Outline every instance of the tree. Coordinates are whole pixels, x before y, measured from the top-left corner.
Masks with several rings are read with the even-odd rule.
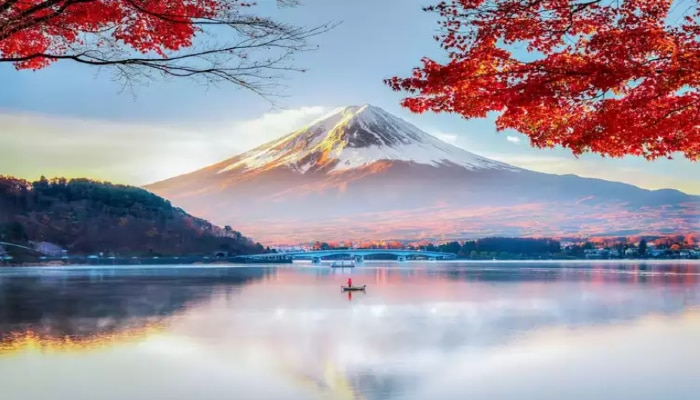
[[[194,217],[175,207],[168,201],[140,188],[81,179],[41,179],[35,182],[9,177],[0,176],[0,242],[23,244],[32,241],[46,241],[65,248],[75,254],[89,254],[101,251],[113,251],[123,255],[140,255],[148,252],[154,255],[202,255],[218,250],[225,246],[232,254],[248,254],[261,252],[261,246],[231,228],[232,237],[221,236],[222,229],[208,222]],[[34,201],[37,197],[37,192],[41,192],[41,201]]]
[[[646,239],[641,239],[639,243],[638,253],[642,256],[646,255],[648,246],[647,243]]]
[[[81,64],[99,67],[111,67],[127,85],[143,78],[159,76],[181,78],[199,78],[206,82],[228,82],[265,96],[270,94],[281,71],[300,70],[288,63],[296,52],[312,49],[306,40],[330,29],[332,25],[322,25],[308,29],[290,25],[252,14],[255,4],[236,0],[0,0],[0,62],[10,62],[18,69],[39,70],[58,60],[70,60]],[[296,5],[295,0],[277,0],[278,5]]]
[[[424,9],[438,14],[443,32],[436,37],[449,57],[443,63],[426,57],[409,78],[395,77],[384,81],[395,90],[411,94],[401,104],[414,112],[454,112],[466,118],[482,118],[493,112],[497,114],[496,125],[498,130],[512,129],[529,136],[532,146],[540,148],[563,146],[578,156],[588,151],[615,158],[627,155],[643,156],[650,160],[680,152],[690,160],[700,160],[700,35],[699,12],[696,2],[678,7],[674,15],[670,15],[670,7],[678,2],[655,0],[623,0],[612,2],[597,0],[448,0]]]

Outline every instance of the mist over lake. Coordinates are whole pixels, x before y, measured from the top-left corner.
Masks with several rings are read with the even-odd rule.
[[[700,346],[693,345],[700,336],[700,263],[466,263],[369,263],[349,270],[314,265],[109,267],[8,268],[0,270],[0,381],[4,398],[28,400],[275,399],[601,399],[696,399],[700,384]],[[339,288],[350,276],[355,285],[367,284],[366,293],[342,293]]]

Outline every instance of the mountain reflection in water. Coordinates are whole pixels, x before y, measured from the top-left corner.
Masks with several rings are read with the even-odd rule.
[[[0,383],[9,399],[35,400],[200,399],[359,399],[459,399],[463,398],[516,399],[660,398],[691,399],[700,387],[696,372],[700,366],[700,350],[691,344],[700,333],[700,322],[695,311],[700,304],[699,264],[601,265],[586,269],[579,266],[492,264],[469,266],[411,263],[401,268],[369,265],[351,270],[332,270],[321,267],[150,268],[0,269]],[[351,300],[338,289],[350,273],[357,284],[368,284],[368,293],[353,293]]]

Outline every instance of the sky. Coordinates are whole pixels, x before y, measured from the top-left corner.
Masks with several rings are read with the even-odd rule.
[[[522,167],[548,173],[571,174],[625,182],[650,189],[673,188],[700,195],[700,165],[681,158],[651,162],[639,158],[610,159],[588,154],[578,159],[563,149],[533,149],[525,136],[513,131],[497,132],[492,118],[467,121],[453,114],[413,114],[399,106],[402,94],[391,91],[382,81],[386,77],[408,75],[424,56],[440,57],[442,52],[433,37],[438,31],[435,16],[421,10],[429,1],[403,0],[302,0],[300,7],[277,9],[272,0],[261,0],[260,13],[309,28],[326,22],[341,22],[336,28],[313,39],[320,49],[295,56],[295,65],[309,70],[303,73],[289,73],[282,83],[286,86],[274,106],[256,94],[227,85],[210,88],[189,80],[157,81],[128,92],[109,72],[66,62],[58,63],[39,71],[17,71],[10,65],[0,65],[0,174],[36,179],[40,176],[87,177],[121,183],[143,185],[201,168],[230,157],[285,134],[338,107],[352,105],[373,104],[448,142],[472,152]]]

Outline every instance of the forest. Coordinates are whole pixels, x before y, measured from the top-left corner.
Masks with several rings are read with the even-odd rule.
[[[448,252],[457,254],[461,258],[472,258],[480,256],[523,256],[529,258],[535,256],[550,256],[561,252],[562,251],[560,242],[552,239],[530,238],[514,238],[491,237],[475,240],[470,240],[459,243],[455,241],[436,245],[428,244],[424,250]]]
[[[430,243],[417,245],[404,243],[399,241],[393,241],[377,243],[360,243],[355,246],[361,248],[388,248],[444,252],[456,254],[458,258],[478,258],[499,256],[509,258],[517,258],[548,257],[562,252],[562,245],[558,240],[543,238],[520,238],[490,237],[474,240],[460,241],[454,241],[437,244]],[[316,242],[311,246],[311,250],[323,250],[343,248],[348,247],[340,244],[331,244],[324,242]]]
[[[260,253],[265,250],[262,246],[229,227],[220,228],[202,219],[194,217],[162,198],[141,188],[86,179],[42,178],[34,182],[0,175],[0,241],[31,246],[36,243],[47,242],[57,245],[72,255],[101,253],[122,256],[204,255],[223,251],[230,255]],[[5,246],[7,252],[11,252],[11,247]]]
[[[458,259],[579,259],[592,257],[589,251],[604,250],[612,253],[603,257],[622,258],[638,257],[643,258],[673,258],[679,256],[684,252],[696,259],[700,246],[700,241],[696,233],[682,235],[635,237],[571,238],[564,240],[551,238],[503,237],[488,237],[479,239],[433,243],[426,242],[414,243],[393,241],[351,243],[353,247],[359,248],[390,249],[402,249],[445,252],[456,254]],[[345,242],[337,243],[315,242],[310,248],[314,250],[346,248]]]

